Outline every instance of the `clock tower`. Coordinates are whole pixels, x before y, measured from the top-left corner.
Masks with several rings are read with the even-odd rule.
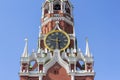
[[[88,40],[86,40],[86,50],[85,54],[79,49],[77,47],[77,40],[75,35],[74,26],[73,7],[70,1],[68,0],[45,0],[45,1],[42,6],[41,28],[40,29],[38,43],[38,47],[36,51],[33,51],[29,56],[28,51],[28,41],[29,40],[25,39],[26,42],[25,47],[23,53],[21,57],[20,68],[19,77],[20,75],[20,80],[94,80],[95,73],[93,68],[94,62],[93,58],[90,51],[88,43]]]

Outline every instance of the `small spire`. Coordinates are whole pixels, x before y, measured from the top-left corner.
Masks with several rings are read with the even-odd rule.
[[[85,53],[87,57],[91,57],[90,49],[89,46],[88,42],[88,38],[86,38],[86,53]]]
[[[28,39],[26,37],[25,41],[26,43],[25,44],[24,51],[22,55],[22,57],[28,57]]]

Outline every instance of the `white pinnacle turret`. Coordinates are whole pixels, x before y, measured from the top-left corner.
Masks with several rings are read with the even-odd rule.
[[[23,57],[28,57],[28,39],[26,37],[25,42],[26,42],[25,45],[24,50],[22,56]]]
[[[85,53],[87,57],[91,57],[90,48],[89,49],[88,39],[86,39],[86,53]]]

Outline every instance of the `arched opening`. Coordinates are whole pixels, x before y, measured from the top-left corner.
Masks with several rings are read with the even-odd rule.
[[[67,74],[67,72],[59,63],[55,63],[52,67],[48,69],[46,77],[45,75],[42,80],[55,80],[53,79],[58,80],[71,80],[71,76]]]
[[[61,10],[61,7],[59,3],[56,4],[55,3],[53,8],[55,9],[53,10]]]
[[[66,11],[69,15],[70,13],[70,9],[69,8],[65,8]]]
[[[47,14],[49,10],[49,4],[47,2],[44,7],[44,14]]]
[[[85,65],[84,61],[80,61],[82,60],[78,61],[77,60],[76,69],[77,71],[81,70],[85,70]]]
[[[61,10],[61,2],[59,0],[55,0],[53,6],[54,11]]]
[[[30,71],[38,71],[38,65],[36,61],[35,60],[31,60],[33,61],[30,61],[29,68]]]
[[[70,5],[67,3],[65,6],[66,13],[71,14],[70,9]]]

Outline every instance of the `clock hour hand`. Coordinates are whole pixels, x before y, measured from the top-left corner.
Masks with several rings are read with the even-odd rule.
[[[51,39],[49,40],[56,41],[56,39],[55,39]]]
[[[55,42],[56,44],[56,49],[59,49],[59,43],[61,40],[60,41],[58,37],[55,39],[49,39]]]
[[[60,41],[57,37],[56,39],[49,39],[56,42],[60,42],[61,40]]]
[[[56,39],[56,48],[57,50],[59,45],[58,42],[59,44],[59,39],[57,37]]]

